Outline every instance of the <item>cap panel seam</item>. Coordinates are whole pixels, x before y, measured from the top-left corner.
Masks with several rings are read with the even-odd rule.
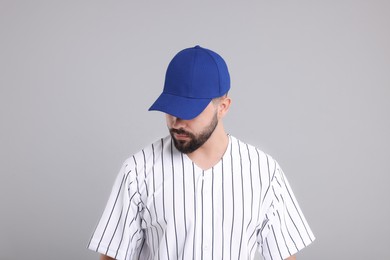
[[[190,82],[191,85],[189,89],[190,89],[192,90],[192,93],[191,92],[192,96],[194,93],[193,93],[194,91],[192,89],[193,89],[194,83],[194,76],[195,64],[197,59],[198,53],[199,52],[195,51],[194,59],[192,63],[191,80],[190,79],[191,84]]]
[[[210,54],[208,50],[205,49],[204,51],[208,54],[206,55],[209,55],[216,66],[218,71],[218,84],[219,92],[218,90],[219,94],[217,94],[221,96],[224,94],[221,95],[220,92],[221,94],[221,82],[220,78],[221,76],[220,69],[217,62],[215,60],[213,56],[213,55]]]

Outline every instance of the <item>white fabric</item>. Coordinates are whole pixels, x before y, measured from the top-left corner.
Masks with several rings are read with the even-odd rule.
[[[301,211],[284,174],[276,161],[268,155],[257,149],[229,135],[229,145],[222,159],[212,168],[204,171],[198,167],[185,155],[176,150],[169,135],[147,147],[125,161],[116,180],[110,197],[100,221],[87,248],[120,260],[139,259],[171,259],[252,259],[258,249],[265,259],[284,259],[302,249],[313,241],[314,237]]]

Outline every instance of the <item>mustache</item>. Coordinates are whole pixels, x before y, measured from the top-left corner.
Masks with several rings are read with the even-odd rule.
[[[173,128],[169,129],[169,130],[171,134],[175,133],[177,134],[184,135],[193,136],[193,134],[189,132],[184,130],[185,129],[176,129]]]

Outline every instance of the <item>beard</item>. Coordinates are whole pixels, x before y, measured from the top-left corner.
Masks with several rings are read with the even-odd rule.
[[[215,113],[213,118],[211,122],[201,133],[196,135],[183,129],[172,129],[174,128],[169,129],[172,138],[176,149],[185,154],[191,153],[193,152],[203,145],[210,137],[214,131],[218,123],[217,113]],[[189,140],[177,140],[174,135],[174,133],[178,134],[182,134],[188,136]]]

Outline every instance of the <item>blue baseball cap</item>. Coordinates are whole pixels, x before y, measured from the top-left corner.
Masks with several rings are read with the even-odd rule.
[[[149,111],[156,110],[169,114],[184,120],[189,120],[195,118],[206,108],[213,98],[221,97],[227,93],[230,88],[230,78],[227,66],[225,62],[221,56],[215,52],[197,45],[197,46],[185,49],[176,54],[169,64],[166,72],[164,88],[162,93],[149,109]]]

